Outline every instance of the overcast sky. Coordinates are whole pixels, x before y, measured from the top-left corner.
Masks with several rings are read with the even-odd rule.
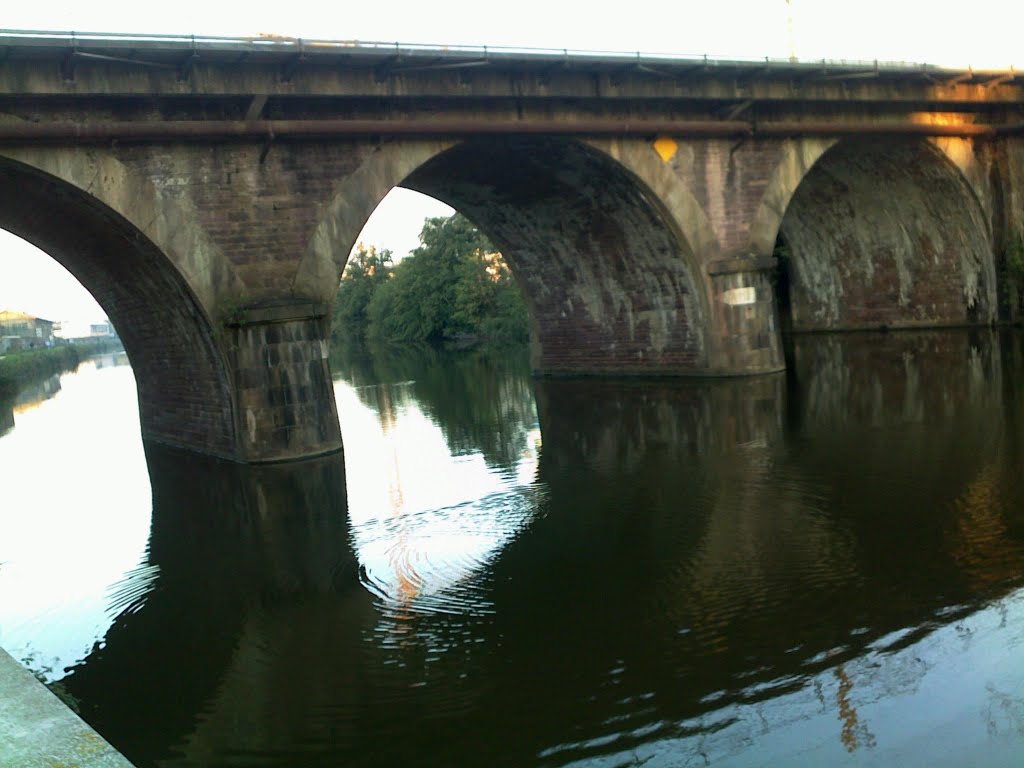
[[[208,0],[181,0],[171,3],[115,2],[111,0],[53,0],[35,3],[5,2],[0,20],[6,29],[23,29],[233,35],[270,34],[325,39],[656,52],[743,58],[788,58],[793,52],[800,60],[837,59],[904,61],[979,68],[1024,67],[1024,0],[975,0],[969,4],[911,2],[895,0],[780,0],[708,0],[701,2],[608,3],[549,0],[510,0],[506,3],[457,0],[323,3],[299,0],[283,3],[222,4]],[[95,319],[104,314],[63,270],[23,242],[0,231],[0,308],[18,309],[52,319]],[[402,254],[415,246],[423,218],[448,212],[443,205],[408,192],[390,195],[370,221],[362,239]]]

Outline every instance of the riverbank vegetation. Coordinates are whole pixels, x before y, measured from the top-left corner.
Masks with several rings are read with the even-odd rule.
[[[0,396],[13,397],[21,387],[63,372],[75,369],[81,361],[93,355],[121,348],[120,342],[109,340],[73,344],[67,344],[53,347],[6,354],[0,357]]]
[[[504,260],[487,238],[459,213],[452,216],[427,219],[420,236],[421,245],[398,264],[394,263],[391,253],[360,245],[350,259],[339,287],[333,315],[334,339],[368,338],[386,341],[439,343],[452,342],[468,344],[525,342],[528,337],[527,312],[518,288]]]

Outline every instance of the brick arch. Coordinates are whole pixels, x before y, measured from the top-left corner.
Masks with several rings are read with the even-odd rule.
[[[143,232],[95,195],[72,182],[10,157],[0,157],[0,226],[43,250],[69,270],[98,301],[116,328],[131,360],[138,388],[141,426],[144,439],[237,459],[236,418],[229,373],[211,323],[193,288],[164,252]]]
[[[535,369],[546,372],[697,373],[707,367],[707,299],[692,246],[656,193],[610,150],[562,139],[489,137],[462,141],[413,141],[382,144],[370,153],[359,168],[340,182],[308,245],[293,286],[296,294],[313,295],[338,281],[361,228],[379,202],[395,185],[413,189],[445,202],[467,215],[491,237],[507,258],[530,308]]]
[[[647,140],[591,139],[586,141],[587,145],[601,152],[622,166],[637,179],[637,183],[650,189],[653,203],[659,207],[666,222],[676,229],[680,239],[687,244],[686,255],[699,255],[702,262],[711,261],[719,255],[720,243],[704,207],[687,184],[659,157]],[[695,260],[691,267],[697,274],[701,271],[699,263]]]
[[[501,250],[520,285],[530,311],[534,370],[544,373],[695,373],[707,369],[707,303],[691,246],[669,219],[653,190],[615,158],[581,142],[560,139],[518,137],[469,139],[431,159],[412,172],[400,185],[428,194],[460,210],[484,230]]]
[[[356,169],[341,179],[330,200],[325,204],[318,223],[307,244],[294,279],[292,288],[295,295],[319,297],[324,300],[332,300],[351,251],[366,221],[388,193],[418,167],[452,146],[454,141],[405,141],[380,144],[368,153]]]
[[[781,156],[770,177],[750,228],[749,251],[754,256],[770,256],[773,252],[779,229],[793,196],[806,175],[826,151],[836,144],[836,139],[795,139],[782,142]]]
[[[880,327],[905,327],[986,323],[996,319],[995,272],[989,227],[975,191],[948,157],[927,140],[843,140],[821,153],[792,193],[778,227],[778,237],[787,247],[791,318],[794,331]]]
[[[232,263],[212,240],[200,222],[201,217],[191,195],[184,191],[183,179],[173,173],[155,173],[140,159],[122,161],[114,150],[39,147],[4,150],[2,156],[60,180],[86,193],[88,197],[117,212],[138,232],[147,238],[165,254],[188,284],[205,311],[215,318],[221,305],[244,293],[244,287]]]
[[[987,196],[989,192],[989,170],[986,164],[979,161],[977,152],[979,148],[974,139],[963,137],[928,137],[927,142],[937,153],[942,155],[952,168],[956,169],[979,206],[984,210],[988,210],[990,205]]]

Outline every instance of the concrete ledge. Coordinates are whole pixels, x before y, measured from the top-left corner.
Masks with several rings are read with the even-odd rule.
[[[240,327],[271,324],[305,320],[319,320],[327,315],[329,308],[328,304],[305,301],[295,302],[239,308],[224,324],[230,327]]]
[[[55,696],[26,669],[0,648],[0,765],[21,768],[133,768],[132,764],[120,754]]]
[[[707,274],[712,276],[761,271],[772,269],[777,265],[777,259],[773,257],[761,257],[743,258],[736,258],[722,259],[710,262],[706,268]]]
[[[594,378],[627,380],[640,379],[658,380],[681,379],[707,379],[738,378],[774,375],[785,371],[785,366],[781,364],[763,366],[754,366],[742,369],[721,367],[711,368],[636,368],[628,369],[598,368],[585,370],[567,369],[556,369],[532,370],[532,376],[541,379],[587,379]]]
[[[943,322],[932,320],[902,320],[890,324],[882,323],[855,325],[841,325],[822,327],[808,327],[792,328],[787,331],[787,335],[798,336],[841,334],[853,334],[864,333],[868,334],[964,330],[974,330],[1004,327],[1014,327],[1017,323],[1007,322],[978,322],[972,323],[960,321]]]

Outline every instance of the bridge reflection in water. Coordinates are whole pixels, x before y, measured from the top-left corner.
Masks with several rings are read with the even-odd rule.
[[[792,346],[792,375],[709,382],[557,380],[535,382],[536,411],[526,373],[464,361],[347,359],[337,390],[344,426],[377,421],[377,432],[345,434],[348,474],[341,458],[252,468],[149,448],[154,514],[147,562],[115,590],[116,619],[103,640],[64,680],[90,722],[139,765],[619,765],[650,760],[651,765],[873,762],[1012,764],[1022,753],[1024,594],[1024,485],[1022,469],[1021,337],[987,333],[919,333],[882,336],[802,337]],[[411,422],[427,413],[459,464],[483,455],[496,483],[488,493],[465,493],[455,470],[443,480],[451,494],[440,508],[400,477],[415,454],[431,462]],[[467,559],[437,546],[454,522],[466,524]],[[482,446],[468,427],[486,414],[495,418]]]

